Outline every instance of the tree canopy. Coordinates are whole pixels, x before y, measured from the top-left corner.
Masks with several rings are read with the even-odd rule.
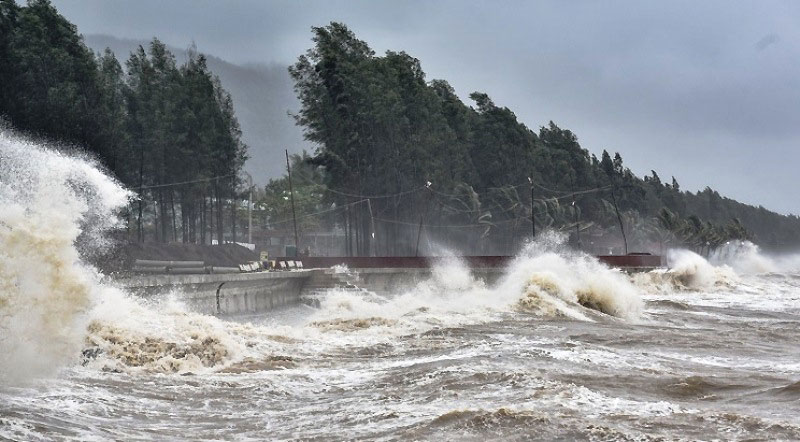
[[[415,234],[424,225],[435,240],[458,247],[460,244],[477,253],[508,252],[508,243],[518,243],[530,231],[531,212],[537,225],[573,232],[576,240],[614,234],[621,230],[661,230],[662,235],[630,235],[633,240],[639,238],[638,248],[652,247],[657,238],[663,237],[665,227],[657,220],[664,209],[690,223],[695,216],[715,238],[752,238],[766,245],[796,244],[800,238],[800,220],[724,198],[710,188],[696,193],[682,191],[674,178],[665,184],[655,171],[641,179],[624,166],[622,156],[604,151],[599,160],[580,145],[577,135],[551,121],[536,132],[519,122],[513,111],[497,104],[484,92],[474,92],[469,95],[474,105],[464,104],[445,80],[426,80],[420,61],[404,52],[389,51],[379,56],[341,22],[312,28],[313,46],[289,70],[302,106],[295,119],[304,128],[306,138],[318,147],[309,163],[322,169],[326,188],[330,190],[323,197],[342,205],[352,204],[362,196],[381,196],[372,202],[377,215],[356,211],[357,253],[374,253],[375,245],[371,245],[374,219],[378,218],[378,238],[384,238],[381,253],[409,253],[416,248]],[[672,240],[694,244],[701,228],[692,228],[695,234],[673,236]]]
[[[192,50],[186,62],[180,65],[162,42],[155,38],[147,47],[139,46],[123,65],[109,48],[101,54],[94,54],[85,45],[75,26],[58,13],[48,0],[30,0],[26,6],[19,6],[12,0],[0,0],[0,113],[17,129],[36,136],[77,145],[93,153],[124,184],[140,194],[128,213],[134,238],[143,242],[146,236],[157,241],[210,242],[212,235],[221,240],[224,234],[223,206],[230,205],[234,213],[241,169],[247,156],[231,98],[207,66],[205,56]],[[235,238],[235,218],[231,218],[232,234]]]

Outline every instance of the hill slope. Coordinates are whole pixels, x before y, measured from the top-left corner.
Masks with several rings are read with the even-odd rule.
[[[299,107],[286,66],[276,64],[243,66],[234,64],[207,53],[209,69],[221,78],[222,83],[232,96],[236,113],[242,128],[243,139],[248,145],[250,158],[245,165],[245,169],[252,174],[255,183],[265,184],[269,178],[281,176],[285,170],[284,149],[289,149],[290,153],[300,152],[304,148],[309,150],[308,143],[303,140],[301,130],[287,113],[296,111]],[[123,66],[133,50],[139,45],[147,46],[148,41],[142,40],[122,39],[106,35],[85,35],[84,39],[87,46],[95,52],[101,52],[107,47],[113,51]],[[180,63],[187,58],[187,49],[169,47]]]

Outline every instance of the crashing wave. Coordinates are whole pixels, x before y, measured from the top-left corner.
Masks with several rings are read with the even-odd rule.
[[[627,275],[606,266],[593,257],[581,253],[565,251],[558,238],[551,238],[541,243],[531,243],[510,266],[505,277],[496,290],[521,294],[516,303],[517,309],[546,316],[560,315],[583,320],[587,319],[586,309],[625,319],[636,319],[641,315],[643,304],[639,295],[639,291],[631,282]]]
[[[67,154],[21,138],[0,129],[0,255],[0,354],[0,383],[15,383],[34,377],[49,375],[66,365],[78,363],[82,355],[85,365],[113,371],[132,371],[183,372],[221,369],[251,356],[260,357],[270,353],[269,338],[239,325],[225,323],[217,318],[190,313],[181,308],[150,308],[104,281],[103,276],[84,260],[85,256],[104,249],[109,245],[105,235],[111,229],[121,226],[117,213],[128,201],[131,194],[102,172],[95,162],[79,155]],[[257,351],[247,351],[251,342],[262,348]]]
[[[739,277],[733,269],[726,265],[715,266],[701,256],[691,251],[682,249],[676,249],[668,251],[667,258],[670,267],[666,269],[660,269],[634,275],[632,279],[636,285],[649,291],[654,292],[685,291],[695,291],[731,288],[739,282]]]
[[[102,249],[108,244],[103,238],[103,232],[119,225],[115,212],[127,203],[129,194],[112,179],[102,173],[91,160],[62,153],[14,136],[7,131],[0,130],[0,214],[0,341],[0,382],[21,380],[32,376],[45,375],[73,359],[80,349],[94,300],[102,296],[103,289],[98,272],[82,260],[79,248]]]

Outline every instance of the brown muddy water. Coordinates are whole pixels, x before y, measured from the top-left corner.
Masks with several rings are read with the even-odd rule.
[[[142,320],[94,319],[88,329],[81,361],[48,378],[0,389],[0,436],[16,440],[91,439],[384,440],[570,440],[791,440],[800,439],[800,331],[800,277],[779,273],[745,276],[717,269],[709,287],[687,288],[672,275],[638,275],[630,285],[640,294],[641,304],[629,318],[606,315],[540,290],[567,290],[556,282],[544,285],[542,274],[556,281],[559,274],[544,270],[522,291],[506,298],[496,291],[511,287],[488,288],[469,278],[465,270],[454,267],[440,270],[439,278],[399,295],[382,297],[358,289],[320,294],[320,308],[300,306],[262,316],[220,319],[187,313],[175,301],[157,309],[132,303],[126,307]],[[575,265],[569,258],[547,253],[526,260],[541,268]]]
[[[104,248],[103,232],[118,227],[114,215],[130,195],[103,174],[88,160],[66,156],[0,133],[4,167],[0,171],[0,393],[0,440],[748,440],[799,440],[800,431],[800,265],[790,259],[767,259],[750,244],[738,244],[708,260],[686,251],[671,252],[671,270],[629,276],[606,268],[590,257],[566,251],[555,234],[528,245],[498,283],[488,287],[457,262],[437,268],[429,281],[383,296],[356,289],[327,291],[299,306],[253,317],[212,317],[189,312],[180,303],[181,293],[151,304],[127,295],[83,261],[87,250]]]

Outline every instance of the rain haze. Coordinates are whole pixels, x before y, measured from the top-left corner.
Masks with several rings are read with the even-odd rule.
[[[731,2],[372,0],[0,0],[0,356],[0,440],[422,440],[522,441],[539,440],[800,440],[800,202],[795,193],[800,152],[800,1]]]
[[[621,152],[628,166],[640,176],[654,169],[664,180],[674,175],[686,190],[700,190],[707,185],[730,197],[785,213],[798,213],[798,202],[795,193],[800,136],[800,5],[790,2],[747,2],[731,9],[728,2],[672,2],[668,3],[614,2],[416,2],[328,1],[311,2],[79,1],[59,1],[54,5],[85,34],[105,34],[121,38],[146,39],[156,36],[172,46],[183,48],[195,42],[199,50],[237,64],[290,64],[311,46],[310,27],[341,20],[380,54],[386,50],[402,50],[419,59],[429,79],[447,79],[466,103],[469,92],[485,91],[498,105],[510,107],[523,122],[534,130],[551,120],[576,132],[583,147],[598,155],[604,149]]]

